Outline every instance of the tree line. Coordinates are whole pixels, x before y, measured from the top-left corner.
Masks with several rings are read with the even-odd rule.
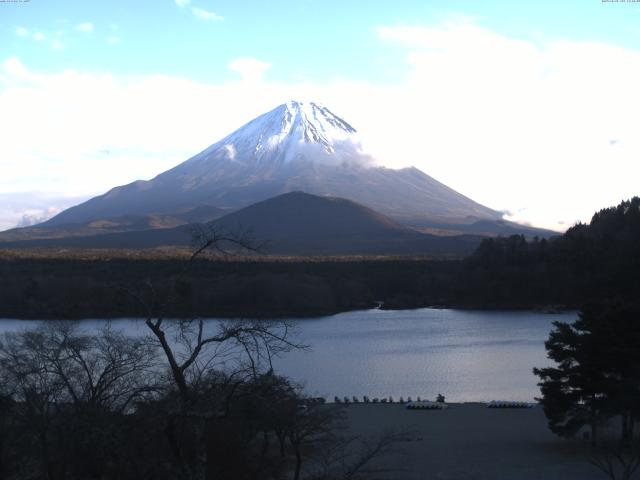
[[[331,314],[342,311],[372,308],[380,301],[390,308],[412,308],[427,305],[441,305],[450,298],[455,284],[453,278],[459,265],[459,261],[431,261],[420,258],[326,258],[322,259],[254,257],[246,258],[199,257],[180,281],[180,300],[169,307],[171,317],[187,317],[194,315],[205,317],[301,317]],[[78,258],[67,252],[35,252],[29,257],[14,257],[12,252],[0,253],[0,317],[34,319],[69,319],[139,317],[144,313],[139,304],[122,289],[122,285],[130,287],[152,280],[158,289],[168,289],[184,260],[176,256],[156,257],[150,251],[131,258],[89,255],[85,258]]]
[[[624,301],[638,297],[640,293],[640,223],[640,198],[635,197],[616,206],[604,209],[594,214],[589,224],[580,223],[568,229],[563,235],[548,239],[534,239],[528,242],[523,236],[513,236],[506,238],[485,239],[474,253],[464,261],[463,273],[457,277],[460,281],[459,290],[460,298],[472,305],[484,303],[488,306],[529,305],[558,305],[578,307],[589,301],[618,299]]]

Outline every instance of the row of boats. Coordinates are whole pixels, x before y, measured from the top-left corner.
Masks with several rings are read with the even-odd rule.
[[[361,402],[358,397],[354,396],[350,398],[346,396],[342,398],[335,396],[334,403],[339,404],[363,403],[384,404],[405,404],[407,409],[416,410],[431,410],[436,409],[440,410],[445,409],[449,406],[445,402],[443,396],[439,395],[436,401],[423,400],[419,397],[414,401],[410,396],[405,400],[402,396],[396,401],[391,397],[375,398],[371,399],[364,395]],[[520,409],[533,408],[536,404],[531,402],[494,400],[486,403],[487,408],[494,408],[498,409],[503,408],[513,408]]]
[[[379,403],[388,404],[386,403],[408,404],[413,402],[412,397],[407,397],[406,401],[403,397],[401,397],[396,401],[392,396],[379,398],[376,397],[371,399],[367,396],[363,396],[361,401],[357,396],[349,397],[345,396],[341,398],[335,395],[334,399],[334,403],[338,404],[363,403],[375,403],[375,404]],[[417,402],[422,402],[421,397],[417,397]],[[441,397],[441,401],[444,402],[444,397]]]
[[[491,401],[486,404],[487,408],[507,408],[511,409],[514,408],[519,409],[532,408],[536,405],[530,402],[510,401]],[[437,409],[441,410],[447,408],[447,404],[443,402],[421,401],[413,402],[407,404],[406,409],[429,410]]]

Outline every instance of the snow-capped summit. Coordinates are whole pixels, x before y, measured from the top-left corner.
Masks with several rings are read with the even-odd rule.
[[[317,103],[295,101],[291,100],[256,118],[194,157],[193,161],[224,159],[232,160],[248,164],[281,164],[299,160],[324,163],[332,163],[355,160],[358,155],[360,148],[355,129],[347,122],[333,113],[327,108]]]
[[[263,116],[275,113],[277,119],[283,113],[282,133],[290,135],[298,141],[321,144],[329,152],[333,152],[333,141],[350,138],[356,131],[353,127],[341,118],[332,113],[328,108],[313,102],[307,102],[289,101]]]

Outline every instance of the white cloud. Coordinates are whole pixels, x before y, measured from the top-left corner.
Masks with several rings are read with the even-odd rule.
[[[107,39],[107,43],[110,45],[115,45],[121,43],[121,39],[117,36],[109,36]]]
[[[3,62],[2,66],[2,70],[11,78],[16,81],[21,81],[28,80],[29,73],[25,65],[21,62],[19,58],[15,57],[9,57]]]
[[[323,83],[267,81],[264,76],[270,64],[251,58],[236,59],[227,66],[240,74],[241,80],[217,84],[202,83],[180,77],[156,75],[126,77],[68,70],[46,75],[31,71],[15,57],[4,60],[0,74],[0,192],[35,190],[94,194],[139,178],[150,178],[195,154],[248,121],[291,98],[316,99],[358,129],[365,147],[385,165],[396,167],[413,165],[470,197],[493,208],[515,212],[509,217],[543,226],[565,228],[577,220],[588,220],[594,211],[639,193],[640,123],[640,96],[636,94],[640,79],[640,52],[601,43],[560,41],[538,44],[506,37],[466,22],[426,27],[381,27],[380,39],[400,46],[407,64],[407,80],[389,85],[336,80]]]
[[[51,48],[54,50],[63,50],[64,48],[64,44],[57,38],[56,38],[52,41],[51,45]]]
[[[63,210],[59,208],[46,206],[48,207],[37,209],[26,209],[17,213],[21,216],[18,222],[12,225],[16,227],[26,227],[35,225],[44,222]]]
[[[640,81],[640,53],[604,43],[559,41],[537,44],[500,35],[475,25],[463,22],[431,27],[381,27],[379,31],[380,38],[406,47],[406,60],[412,67],[408,81],[397,100],[412,103],[412,107],[389,106],[387,114],[404,116],[400,126],[387,133],[393,138],[403,135],[421,140],[393,145],[380,143],[386,159],[401,158],[395,164],[417,163],[441,181],[494,208],[520,210],[513,218],[551,227],[567,226],[579,218],[588,220],[593,211],[640,192],[628,175],[638,176],[637,158],[640,154],[640,143],[634,133],[640,126],[636,113],[640,107],[640,97],[633,92]],[[423,160],[415,160],[416,152],[421,152]],[[621,140],[612,149],[611,139]]]
[[[240,58],[231,61],[228,65],[229,69],[240,74],[243,81],[246,82],[257,83],[261,82],[265,72],[271,68],[271,64],[266,62],[261,61],[254,58],[246,57]]]
[[[66,31],[62,29],[59,29],[54,32],[52,36],[53,39],[51,43],[51,49],[60,51],[64,49],[65,47],[64,43],[62,42],[62,38],[66,35]]]
[[[180,6],[178,7],[183,7],[189,5],[191,0],[175,0],[176,5]]]
[[[26,38],[30,36],[33,40],[40,41],[42,41],[46,39],[46,35],[42,32],[38,31],[34,32],[30,35],[30,33],[28,29],[24,27],[17,27],[15,31],[16,35],[23,38]]]
[[[84,22],[75,26],[74,29],[77,31],[85,33],[89,33],[93,31],[94,27],[93,23],[89,22]]]
[[[225,18],[219,15],[214,12],[205,10],[197,7],[193,7],[192,12],[195,16],[201,19],[209,21],[220,21]]]
[[[34,191],[25,191],[27,192],[7,193],[0,193],[0,231],[6,230],[12,228],[30,226],[47,220],[68,207],[78,204],[87,199],[87,197],[70,197],[58,194],[50,194]]]
[[[236,149],[234,145],[232,144],[228,144],[224,145],[224,149],[225,149],[227,153],[227,157],[231,160],[234,160],[236,155]]]

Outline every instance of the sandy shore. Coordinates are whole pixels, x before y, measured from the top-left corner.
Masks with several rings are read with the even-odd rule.
[[[386,474],[375,478],[414,480],[439,479],[464,479],[573,480],[605,479],[604,475],[588,463],[589,443],[583,440],[564,440],[557,437],[548,430],[544,413],[540,407],[529,409],[490,409],[482,404],[450,404],[447,410],[409,410],[398,404],[352,404],[345,408],[346,418],[350,432],[356,434],[373,435],[390,430],[409,432],[397,446],[398,453],[386,458],[383,463],[399,470],[391,474]]]

